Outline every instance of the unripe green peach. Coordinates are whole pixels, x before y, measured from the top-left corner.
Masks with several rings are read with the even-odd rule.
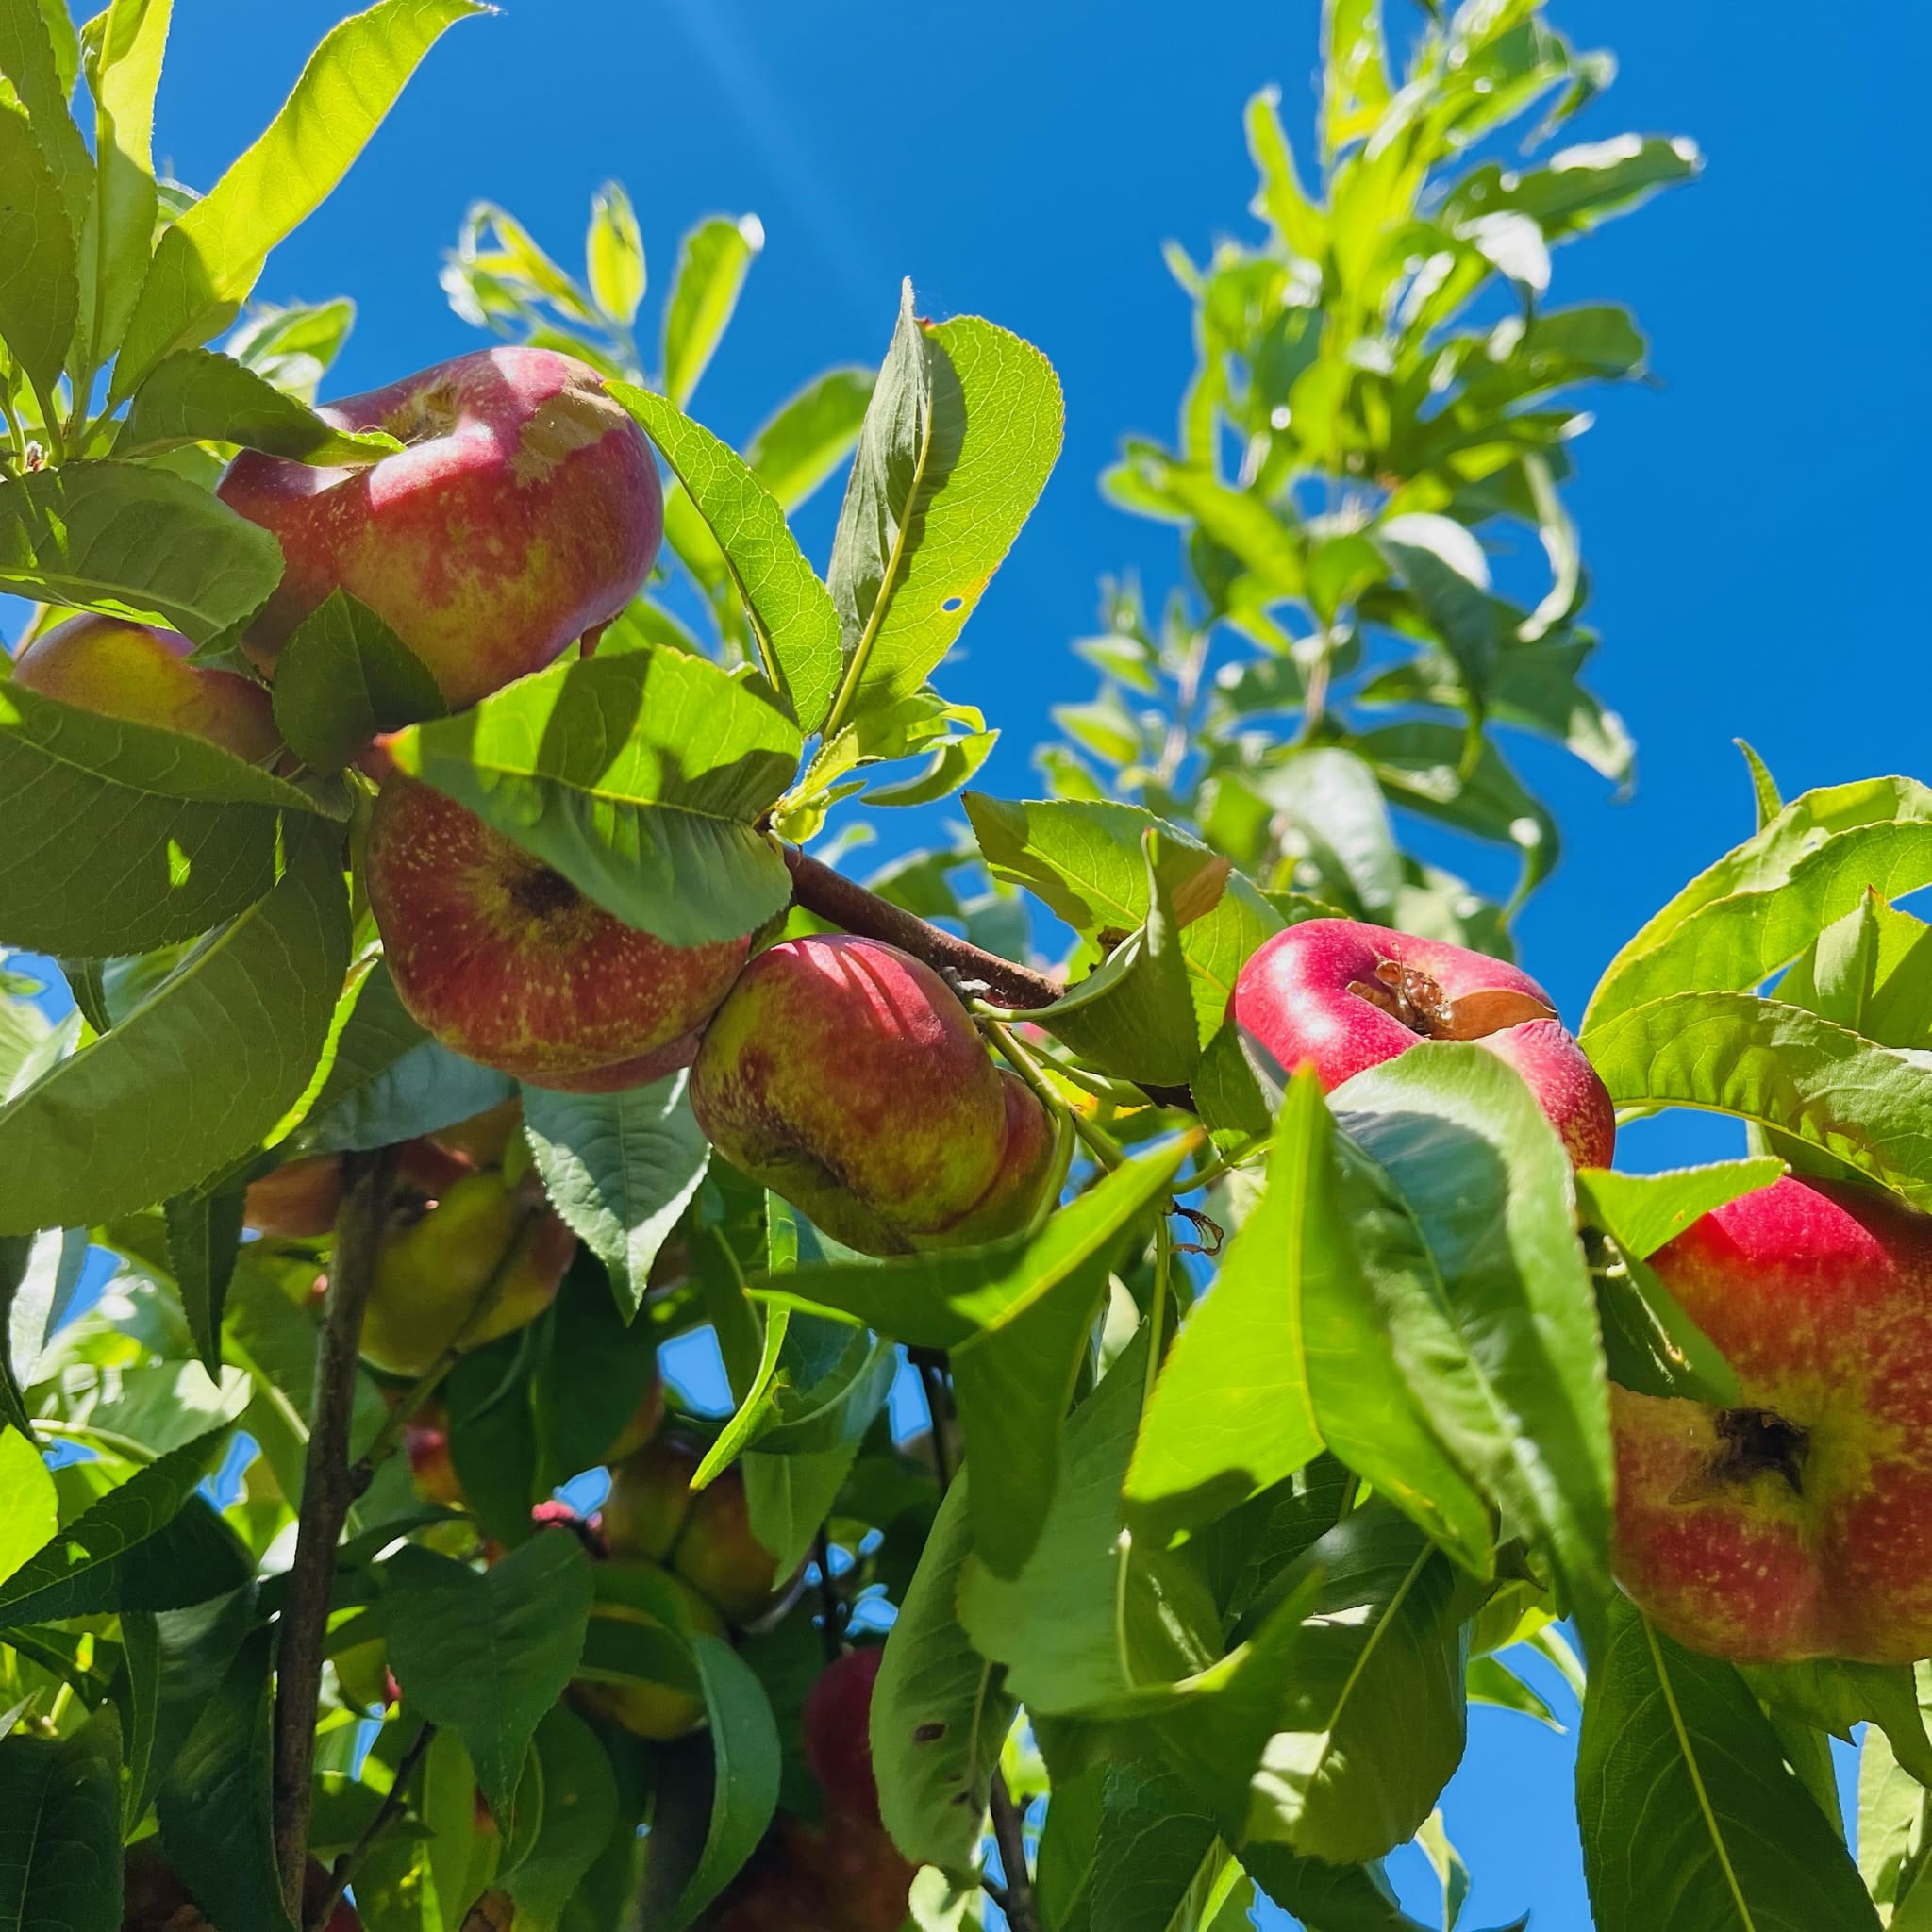
[[[685,1435],[671,1432],[618,1464],[599,1518],[614,1556],[647,1557],[668,1566],[738,1625],[752,1622],[772,1605],[778,1581],[775,1557],[752,1534],[742,1473],[736,1465],[726,1469],[700,1492],[689,1487],[703,1459],[703,1446]]]
[[[692,1069],[690,1093],[698,1121],[716,1147],[741,1170],[791,1200],[834,1239],[869,1254],[889,1255],[974,1242],[1024,1219],[1051,1155],[1051,1134],[1034,1097],[1002,1080],[961,1002],[932,968],[878,941],[832,935],[781,942],[750,962],[712,1019]],[[1011,1172],[1006,1163],[1020,1122]]]
[[[657,1564],[614,1557],[597,1568],[597,1598],[591,1617],[687,1638],[701,1635],[723,1638],[727,1632],[719,1612],[691,1587]],[[627,1678],[621,1681],[579,1679],[573,1693],[583,1707],[646,1740],[665,1741],[686,1735],[705,1723],[706,1707],[701,1694],[682,1685]]]
[[[530,1205],[491,1171],[466,1174],[435,1201],[407,1200],[395,1208],[380,1245],[362,1332],[362,1354],[373,1365],[395,1374],[423,1375],[461,1335],[465,1348],[481,1346],[529,1324],[553,1301],[575,1249],[575,1239],[552,1211]],[[493,1286],[497,1296],[490,1308],[470,1325],[479,1304]]]

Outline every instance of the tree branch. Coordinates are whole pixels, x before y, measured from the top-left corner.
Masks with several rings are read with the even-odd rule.
[[[302,1919],[315,1729],[335,1554],[356,1492],[348,1459],[360,1333],[384,1223],[394,1162],[393,1149],[344,1156],[344,1190],[336,1225],[322,1321],[295,1551],[277,1641],[272,1796],[275,1846],[288,1910],[298,1925]]]
[[[780,848],[792,879],[795,903],[846,931],[893,945],[954,979],[969,992],[982,989],[989,1002],[1010,1009],[1040,1010],[1061,999],[1068,990],[1054,979],[978,947],[887,901],[793,846]],[[1194,1110],[1188,1088],[1141,1084],[1141,1090],[1154,1105]]]
[[[384,1833],[407,1809],[409,1787],[437,1732],[435,1724],[425,1721],[395,1768],[390,1791],[356,1844],[336,1860],[328,1891],[307,1922],[314,1932],[323,1932],[367,1857]]]

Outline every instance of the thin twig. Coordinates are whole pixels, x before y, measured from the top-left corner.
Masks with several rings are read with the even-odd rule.
[[[288,1911],[299,1924],[306,1868],[315,1728],[336,1552],[355,1494],[348,1456],[361,1329],[385,1219],[395,1152],[385,1149],[344,1157],[344,1191],[337,1222],[318,1345],[316,1375],[295,1548],[277,1640],[272,1797],[275,1844]]]
[[[819,1570],[819,1591],[823,1613],[822,1631],[822,1650],[827,1664],[838,1661],[843,1652],[844,1607],[832,1582],[829,1538],[822,1525],[814,1541],[814,1560]]]
[[[332,1873],[330,1889],[317,1910],[308,1917],[308,1924],[313,1932],[325,1928],[375,1843],[407,1807],[408,1790],[435,1735],[437,1726],[425,1720],[396,1766],[390,1791],[356,1844],[338,1857]]]
[[[991,1813],[994,1838],[999,1848],[1007,1895],[1003,1907],[1011,1932],[1040,1932],[1040,1924],[1026,1856],[1023,1817],[1005,1781],[1003,1772],[995,1768],[991,1784]]]

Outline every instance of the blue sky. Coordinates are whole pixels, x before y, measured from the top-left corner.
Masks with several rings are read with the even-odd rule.
[[[1068,447],[1038,513],[974,620],[948,693],[984,706],[1009,733],[984,779],[989,790],[1024,794],[1049,708],[1091,689],[1065,641],[1091,627],[1097,576],[1134,564],[1156,585],[1172,571],[1171,536],[1105,507],[1093,482],[1124,430],[1168,432],[1191,357],[1187,308],[1158,258],[1168,236],[1200,255],[1217,232],[1242,227],[1250,182],[1239,110],[1255,86],[1278,81],[1291,127],[1314,104],[1316,2],[946,0],[510,0],[501,18],[452,33],[341,192],[268,266],[264,297],[355,295],[362,315],[338,386],[358,389],[476,344],[439,291],[436,265],[471,196],[503,200],[565,260],[575,258],[591,189],[616,174],[637,198],[660,293],[681,227],[704,211],[758,212],[769,244],[694,411],[734,440],[816,368],[883,352],[900,275],[912,274],[926,311],[982,311],[1044,347],[1068,389]],[[1882,771],[1926,774],[1920,458],[1931,426],[1922,355],[1931,175],[1918,89],[1932,38],[1921,7],[1686,6],[1683,0],[1566,0],[1554,19],[1580,43],[1615,47],[1624,77],[1581,130],[1690,133],[1709,157],[1705,179],[1561,256],[1554,299],[1627,299],[1651,334],[1657,386],[1605,398],[1572,495],[1595,588],[1599,689],[1624,715],[1642,748],[1637,796],[1620,805],[1582,769],[1525,748],[1521,763],[1558,809],[1567,856],[1520,924],[1524,958],[1573,1016],[1616,945],[1689,875],[1750,828],[1749,791],[1731,737],[1750,738],[1787,791]],[[1494,1924],[1533,1905],[1540,1932],[1587,1926],[1567,1785],[1571,1740],[1480,1714],[1448,1820],[1477,1877],[1467,1925]],[[181,177],[205,187],[258,130],[342,0],[179,0],[156,143]],[[1673,1120],[1629,1136],[1625,1161],[1645,1167],[1730,1151],[1725,1124]],[[823,562],[829,502],[808,524]]]

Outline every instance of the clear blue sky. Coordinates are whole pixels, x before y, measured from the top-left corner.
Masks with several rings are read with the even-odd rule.
[[[983,704],[1008,730],[987,788],[1024,794],[1049,708],[1091,688],[1064,642],[1091,626],[1097,575],[1135,563],[1158,585],[1173,565],[1169,534],[1108,509],[1093,481],[1124,429],[1168,433],[1191,358],[1187,308],[1158,258],[1168,236],[1202,254],[1216,232],[1241,226],[1251,184],[1239,111],[1255,86],[1277,80],[1291,126],[1314,103],[1316,2],[995,0],[910,7],[863,0],[510,0],[502,18],[453,32],[341,192],[268,266],[265,297],[355,295],[362,311],[340,386],[358,389],[476,343],[442,303],[435,268],[471,196],[505,200],[565,260],[575,258],[590,190],[614,173],[638,200],[659,291],[681,227],[702,211],[758,212],[770,242],[695,412],[734,440],[810,371],[883,352],[899,275],[912,274],[926,311],[979,310],[1030,337],[1052,356],[1069,393],[1068,447],[1041,507],[974,623],[948,693]],[[1931,429],[1923,347],[1931,186],[1921,91],[1932,33],[1919,5],[1722,7],[1674,0],[1558,0],[1555,22],[1583,44],[1614,46],[1624,78],[1581,129],[1689,132],[1708,154],[1707,178],[1561,256],[1555,299],[1628,299],[1650,332],[1658,388],[1606,398],[1574,492],[1606,641],[1596,678],[1641,744],[1638,795],[1620,806],[1581,768],[1523,753],[1565,825],[1566,858],[1520,925],[1525,959],[1574,1015],[1615,946],[1690,874],[1750,828],[1748,791],[1731,736],[1753,740],[1787,791],[1880,771],[1927,774],[1921,465]],[[1539,1932],[1587,1926],[1567,1782],[1571,1740],[1481,1715],[1447,1815],[1477,1878],[1466,1926],[1492,1925],[1534,1906]],[[182,178],[205,187],[262,124],[309,47],[350,0],[179,0],[156,143]],[[1631,1135],[1625,1159],[1646,1167],[1730,1150],[1726,1126],[1689,1121]],[[822,562],[828,508],[811,523]]]

